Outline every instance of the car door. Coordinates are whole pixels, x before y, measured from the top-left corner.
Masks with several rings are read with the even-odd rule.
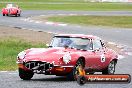
[[[89,68],[93,69],[98,70],[102,69],[103,65],[103,64],[105,61],[106,60],[104,50],[102,45],[100,39],[94,39],[93,41],[92,39],[92,43],[93,49],[92,48],[91,52],[87,53],[89,54],[86,59],[87,64],[86,64],[88,68]]]

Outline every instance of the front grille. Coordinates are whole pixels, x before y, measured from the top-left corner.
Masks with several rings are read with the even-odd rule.
[[[31,61],[26,63],[25,62],[25,66],[29,69],[34,70],[41,70],[46,71],[48,69],[52,68],[53,66],[54,65],[47,62],[35,61]]]

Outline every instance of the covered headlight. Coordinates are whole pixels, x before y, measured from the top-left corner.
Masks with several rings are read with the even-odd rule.
[[[27,52],[23,51],[19,53],[17,57],[20,59],[24,59],[26,54],[26,53]]]
[[[71,57],[70,53],[66,53],[63,57],[63,62],[66,64],[70,62],[71,61]]]

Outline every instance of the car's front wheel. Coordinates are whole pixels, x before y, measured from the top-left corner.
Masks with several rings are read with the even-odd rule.
[[[114,74],[115,70],[116,61],[115,63],[115,61],[111,61],[107,68],[101,72],[103,73],[101,74]]]
[[[86,82],[87,81],[85,77],[83,76],[79,76],[77,79],[77,83],[81,85],[84,85]]]
[[[19,69],[19,77],[24,80],[29,80],[33,77],[34,73],[31,71],[26,71],[20,68]]]
[[[67,79],[70,80],[74,80],[72,81],[77,80],[77,76],[79,75],[79,67],[82,67],[83,70],[84,65],[85,67],[83,60],[82,59],[78,59],[78,61],[77,61],[75,66],[72,71],[72,72],[67,75]]]
[[[5,16],[5,14],[2,15]]]

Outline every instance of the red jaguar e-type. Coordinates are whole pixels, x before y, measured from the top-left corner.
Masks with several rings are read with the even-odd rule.
[[[17,6],[19,5],[11,4],[7,4],[5,9],[4,7],[2,10],[2,15],[5,16],[5,15],[8,16],[12,15],[19,16],[21,15],[21,9]]]
[[[17,57],[17,61],[18,65],[19,73],[20,78],[24,80],[28,80],[32,78],[34,74],[34,73],[41,74],[52,75],[63,76],[67,76],[68,79],[72,79],[72,80],[76,79],[76,78],[78,74],[78,67],[81,66],[85,69],[86,72],[90,74],[94,74],[96,72],[102,72],[102,74],[114,74],[115,70],[116,62],[117,64],[118,57],[117,53],[111,49],[108,49],[105,45],[103,41],[98,37],[92,35],[74,34],[58,34],[60,35],[55,35],[49,46],[49,48],[33,48],[25,50],[19,53]]]

